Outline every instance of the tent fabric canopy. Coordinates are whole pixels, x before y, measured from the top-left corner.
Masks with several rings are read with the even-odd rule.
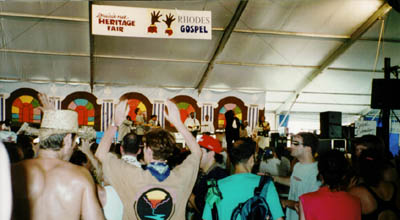
[[[186,89],[191,96],[197,97],[218,91],[234,94],[245,93],[253,104],[263,103],[267,111],[279,113],[292,112],[307,112],[340,111],[347,114],[364,114],[369,112],[372,78],[383,78],[384,57],[390,57],[392,65],[400,65],[400,13],[391,8],[382,0],[249,0],[246,4],[239,0],[125,1],[23,1],[0,1],[0,93],[10,93],[16,89],[25,86],[32,88],[39,86],[41,91],[50,91],[63,97],[74,91],[91,91],[98,97],[114,99],[128,90],[153,92],[153,97],[165,96],[170,89]],[[90,4],[185,10],[208,10],[212,12],[212,40],[197,40],[134,38],[90,35]],[[220,54],[214,55],[222,38],[241,3],[244,9]],[[213,65],[201,89],[199,85],[211,61]],[[261,97],[252,98],[251,92]],[[107,88],[112,88],[112,92],[106,92]]]

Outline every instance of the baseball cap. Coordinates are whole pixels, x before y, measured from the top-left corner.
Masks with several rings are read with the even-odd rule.
[[[198,143],[200,146],[219,154],[222,150],[221,143],[216,139],[208,135],[202,135]]]

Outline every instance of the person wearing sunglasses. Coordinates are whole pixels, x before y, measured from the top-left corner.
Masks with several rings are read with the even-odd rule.
[[[306,132],[300,132],[292,138],[290,151],[292,156],[298,160],[293,169],[292,175],[288,177],[273,176],[273,181],[290,187],[289,191],[288,200],[281,200],[283,208],[286,208],[286,220],[295,220],[299,219],[299,197],[304,194],[309,192],[313,192],[319,189],[321,182],[317,179],[318,173],[318,164],[315,159],[314,156],[317,151],[319,143],[318,138],[314,134]]]

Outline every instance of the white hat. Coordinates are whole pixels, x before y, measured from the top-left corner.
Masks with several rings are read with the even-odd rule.
[[[71,133],[78,133],[78,116],[77,112],[70,110],[44,110],[43,118],[41,124],[39,131],[39,136],[40,140],[45,140],[50,136],[54,134]]]
[[[80,138],[91,140],[96,138],[96,131],[93,127],[89,126],[83,126],[80,128],[78,128],[78,116],[77,112],[70,110],[45,110],[43,115],[43,119],[41,123],[41,128],[39,129],[34,128],[30,127],[28,123],[25,122],[21,127],[17,133],[18,134],[23,132],[28,135],[39,136],[39,139],[44,140],[50,136],[54,134],[71,133],[76,133]]]

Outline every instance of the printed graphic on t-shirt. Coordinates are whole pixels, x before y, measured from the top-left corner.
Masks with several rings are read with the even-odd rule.
[[[134,204],[136,215],[138,219],[145,220],[167,220],[172,216],[174,209],[173,199],[169,193],[163,189],[159,188],[152,188],[143,193]]]
[[[298,181],[302,181],[302,179],[296,176],[293,177],[293,178]]]

